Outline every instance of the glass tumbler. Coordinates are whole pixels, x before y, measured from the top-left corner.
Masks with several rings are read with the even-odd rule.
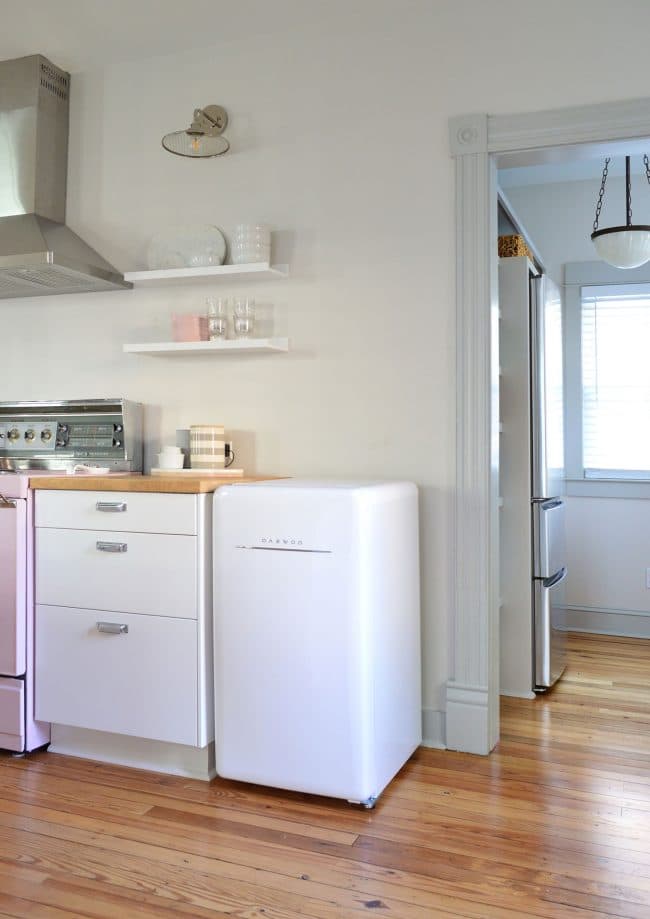
[[[240,338],[252,337],[254,327],[255,311],[255,302],[253,298],[247,297],[235,299],[234,304],[234,315],[233,320],[235,337]]]
[[[227,333],[228,303],[227,298],[207,298],[206,301],[209,339],[213,341],[225,338]]]

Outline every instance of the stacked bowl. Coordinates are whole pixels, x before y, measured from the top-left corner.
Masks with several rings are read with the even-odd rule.
[[[231,244],[231,256],[233,264],[246,264],[260,262],[270,263],[271,235],[269,226],[261,224],[238,224],[235,229]]]

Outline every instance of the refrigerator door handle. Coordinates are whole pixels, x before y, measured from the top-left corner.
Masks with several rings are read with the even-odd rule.
[[[533,659],[535,672],[534,690],[539,691],[551,687],[561,675],[566,665],[566,634],[557,620],[564,606],[564,593],[561,584],[566,576],[566,568],[562,568],[547,579],[538,579],[534,581],[534,651]]]
[[[566,567],[563,567],[552,576],[548,578],[543,579],[542,585],[545,589],[549,589],[553,587],[562,581],[566,577],[567,573]]]
[[[533,578],[549,578],[564,566],[565,560],[565,524],[564,520],[565,510],[565,504],[563,500],[555,498],[546,500],[533,502]]]

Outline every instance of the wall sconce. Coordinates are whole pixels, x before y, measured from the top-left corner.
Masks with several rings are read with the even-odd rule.
[[[626,155],[626,224],[599,230],[599,219],[604,196],[610,158],[606,158],[601,183],[591,237],[599,257],[612,266],[625,269],[638,267],[650,260],[650,225],[632,224],[630,157]],[[647,179],[650,184],[650,165],[647,154],[643,158]]]
[[[203,108],[195,109],[192,123],[188,129],[167,134],[162,139],[162,146],[169,152],[177,155],[195,158],[219,156],[229,151],[229,142],[221,135],[228,123],[227,111],[222,107],[217,105],[210,105]]]

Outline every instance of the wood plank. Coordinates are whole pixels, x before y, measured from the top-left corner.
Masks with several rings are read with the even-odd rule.
[[[43,753],[18,760],[0,754],[0,915],[63,919],[68,916],[117,917],[240,917],[244,919],[347,919],[377,911],[401,919],[461,917],[572,919],[621,916],[639,919],[650,917],[650,641],[575,635],[569,637],[570,663],[564,679],[550,692],[534,700],[502,700],[502,742],[488,758],[437,750],[418,750],[371,812],[324,798],[219,780],[207,783]],[[85,487],[97,488],[97,480],[88,478]]]
[[[30,478],[29,487],[38,490],[112,491],[123,492],[188,493],[192,494],[213,492],[223,485],[239,484],[277,479],[283,476],[256,476],[250,475],[235,477],[226,477],[193,475],[188,477],[157,475],[84,475],[41,476]]]

